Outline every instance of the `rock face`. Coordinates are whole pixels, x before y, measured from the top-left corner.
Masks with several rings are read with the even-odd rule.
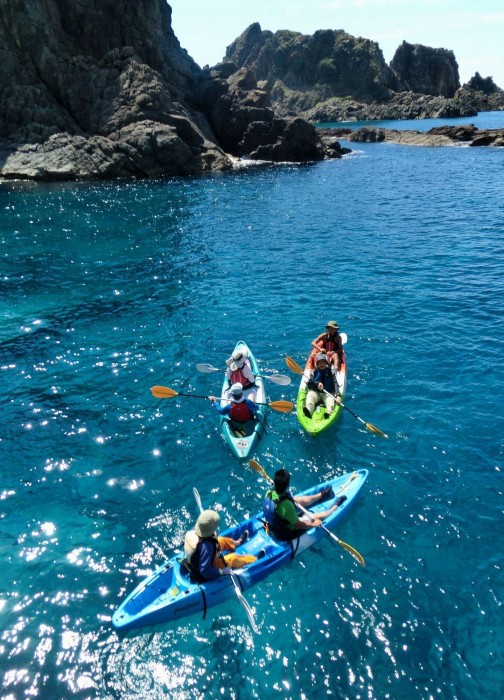
[[[274,33],[262,30],[258,23],[250,25],[227,49],[226,59],[255,72],[259,79],[267,80],[271,86],[272,104],[278,114],[296,114],[314,122],[385,119],[408,119],[471,116],[483,109],[504,109],[504,93],[498,90],[491,95],[475,90],[473,86],[460,87],[457,62],[452,51],[402,43],[396,52],[390,67],[385,63],[382,53],[377,44],[366,39],[356,38],[341,30],[322,30],[308,36],[293,32],[281,31]],[[475,85],[487,85],[481,79]]]
[[[171,28],[171,9],[165,0],[46,0],[42,3],[29,0],[0,0],[0,53],[0,176],[13,178],[54,179],[99,178],[188,174],[230,169],[233,165],[227,154],[243,155],[254,143],[251,134],[269,133],[269,150],[276,148],[285,160],[320,159],[329,155],[310,124],[275,121],[266,88],[257,85],[254,75],[229,66],[227,71],[205,72],[183,51]]]
[[[396,51],[390,65],[397,78],[400,89],[427,95],[442,96],[446,98],[451,98],[460,86],[458,66],[453,52],[445,49],[433,49],[417,44],[413,45],[403,41]]]
[[[310,36],[290,31],[262,31],[259,23],[253,23],[227,48],[225,60],[253,71],[259,80],[267,80],[271,87],[272,105],[279,114],[303,113],[324,100],[334,96],[351,96],[357,100],[371,100],[382,101],[388,99],[391,93],[389,86],[395,85],[395,77],[383,58],[383,54],[376,43],[366,39],[356,38],[341,30],[320,30]]]

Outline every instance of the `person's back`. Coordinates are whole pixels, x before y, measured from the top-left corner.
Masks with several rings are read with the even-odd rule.
[[[212,396],[209,397],[218,412],[222,415],[228,415],[232,421],[239,423],[244,423],[254,418],[259,408],[257,404],[243,395],[243,386],[239,383],[231,385],[230,392],[230,399],[231,403],[223,406],[218,406],[216,397]]]
[[[245,390],[255,387],[255,376],[249,364],[246,348],[242,350],[235,350],[230,358],[226,362],[228,367],[225,375],[229,383],[229,387],[239,382]]]

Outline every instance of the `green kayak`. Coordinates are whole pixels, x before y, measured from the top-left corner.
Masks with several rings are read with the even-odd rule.
[[[296,408],[297,410],[297,415],[302,426],[309,434],[315,436],[324,431],[338,420],[344,409],[336,403],[335,408],[328,418],[324,418],[325,410],[325,406],[320,404],[317,405],[310,418],[305,415],[303,410],[307,393],[307,384],[310,374],[312,352],[310,353],[305,368],[298,391]],[[345,362],[341,364],[339,369],[335,374],[335,383],[337,383],[342,398],[344,401],[346,390],[347,373],[346,370],[346,358]]]

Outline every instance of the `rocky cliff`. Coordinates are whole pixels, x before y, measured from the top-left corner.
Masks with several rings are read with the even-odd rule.
[[[341,30],[320,30],[311,36],[289,31],[263,31],[257,22],[250,26],[227,48],[225,60],[249,69],[261,80],[266,80],[271,85],[272,105],[280,114],[300,113],[333,96],[351,96],[357,100],[383,101],[388,99],[395,84],[395,77],[383,58],[383,54],[376,43],[366,39],[356,38]]]
[[[271,91],[273,108],[280,114],[296,114],[314,122],[377,119],[410,119],[432,117],[453,117],[474,115],[481,109],[504,109],[504,92],[497,90],[493,95],[485,94],[469,85],[462,89],[459,82],[458,65],[452,51],[402,43],[388,66],[378,45],[367,39],[353,37],[342,30],[321,30],[310,36],[284,31],[273,32],[261,30],[259,23],[251,24],[228,48],[225,59],[253,71],[259,79],[268,81]]]
[[[43,2],[0,0],[0,176],[13,178],[54,179],[98,178],[187,174],[232,168],[229,154],[271,159],[314,160],[328,156],[313,127],[302,120],[278,120],[270,107],[268,90],[258,85],[252,75],[233,77],[237,66],[229,66],[223,71],[202,71],[180,46],[171,28],[171,9],[165,0],[47,0]]]

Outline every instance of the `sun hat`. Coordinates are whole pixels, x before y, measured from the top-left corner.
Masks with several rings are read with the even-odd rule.
[[[239,382],[235,382],[230,388],[230,392],[232,396],[237,398],[241,396],[242,396],[243,391],[243,387],[241,383]]]
[[[220,516],[215,510],[204,510],[198,518],[194,529],[198,536],[204,538],[209,537],[215,533],[220,523]]]
[[[317,354],[316,359],[317,364],[318,362],[323,361],[328,362],[328,359],[326,354],[321,352]]]
[[[225,362],[232,371],[236,371],[245,364],[245,362],[248,358],[248,354],[246,348],[242,347],[243,348],[235,350],[230,358]]]
[[[337,322],[333,320],[327,321],[326,328],[333,328],[336,330],[340,329],[339,328],[339,326]]]

